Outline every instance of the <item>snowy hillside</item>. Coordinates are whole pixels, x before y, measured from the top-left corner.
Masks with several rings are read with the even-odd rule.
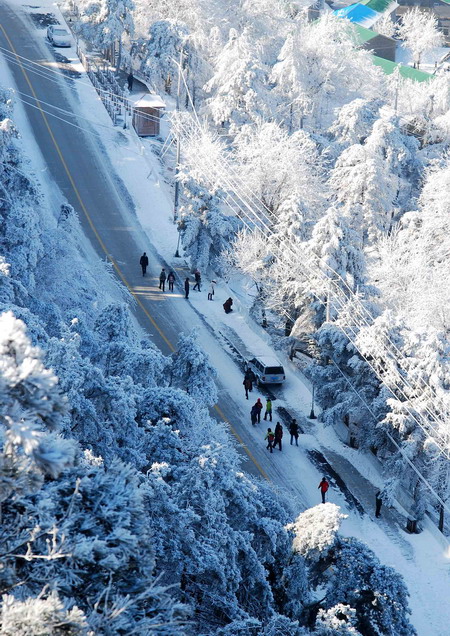
[[[448,146],[449,79],[444,75],[422,84],[384,75],[354,43],[347,23],[328,15],[309,23],[301,5],[257,1],[235,7],[225,3],[115,3],[70,5],[70,26],[88,49],[120,43],[116,61],[125,73],[132,67],[164,96],[171,112],[181,59],[179,111],[163,122],[163,139],[140,141],[129,129],[114,127],[72,47],[64,57],[44,40],[45,26],[65,19],[53,6],[32,7],[16,1],[3,11],[1,45],[5,63],[0,100],[0,247],[0,376],[3,482],[1,516],[3,583],[1,634],[284,634],[439,635],[445,633],[449,611],[438,593],[448,585],[448,417],[449,413]],[[249,396],[273,399],[275,418],[252,426],[242,384],[242,358],[275,354],[283,363],[287,380],[279,390],[260,387]],[[180,205],[172,224],[174,144],[180,143]],[[279,419],[284,427],[283,445],[270,454],[265,431]],[[161,290],[159,270],[174,271],[175,290]],[[300,447],[288,443],[293,415],[300,422]],[[137,263],[144,248],[150,256],[149,272],[143,277]],[[317,484],[324,474],[331,486],[321,505]],[[225,316],[221,302],[234,298],[234,313]],[[195,269],[203,273],[202,290],[193,289]],[[417,525],[418,535],[404,532],[407,518]],[[381,520],[373,517],[376,491],[381,507]],[[29,35],[29,50],[20,48],[24,28]],[[179,231],[181,260],[173,258]],[[191,280],[189,299],[185,299],[184,280]],[[312,407],[321,420],[306,419]]]

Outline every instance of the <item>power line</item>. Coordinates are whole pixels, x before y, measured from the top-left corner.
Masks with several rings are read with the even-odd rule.
[[[24,69],[50,82],[60,85],[59,78],[67,79],[67,75],[62,71],[48,68],[30,59],[12,52],[0,46],[0,48],[8,62]],[[84,86],[94,89],[97,93],[102,94],[110,101],[114,99],[120,101],[128,110],[132,110],[135,102],[128,98],[118,95],[112,91],[98,87],[94,87],[91,80],[86,81],[81,78],[70,78],[71,81],[76,82]],[[139,112],[139,116],[143,119],[154,121],[161,121],[157,116]],[[20,61],[16,60],[20,57]],[[35,67],[38,67],[38,71]]]
[[[407,404],[411,398],[404,391],[402,387],[402,382],[412,390],[416,391],[418,387],[411,387],[407,379],[397,378],[393,387],[402,395],[406,402],[404,405],[410,416],[424,431],[428,436],[430,428],[437,437],[435,441],[441,451],[448,457],[448,442],[446,438],[444,446],[443,448],[439,442],[439,438],[441,438],[441,433],[432,426],[430,421],[426,419],[426,426],[418,419],[415,413],[411,411]],[[342,326],[338,324],[337,326],[341,329],[362,357],[370,366],[379,379],[388,389],[397,400],[397,396],[389,385],[385,381],[382,373],[374,367],[356,344],[349,336],[349,335]],[[346,307],[348,300],[347,298],[342,299],[340,293],[341,295],[343,290],[339,289],[340,294],[336,294],[335,300],[337,300],[340,306],[340,310]],[[430,409],[429,409],[427,405],[425,409],[431,418],[438,423],[442,423]],[[266,230],[267,234],[269,235],[273,234],[273,230],[269,227],[265,221],[260,219],[264,230]],[[192,137],[192,128],[186,133],[186,129],[181,126],[184,133]],[[219,173],[219,176],[223,182],[227,183],[227,179],[224,175]],[[368,326],[370,326],[365,319],[361,312],[358,312],[363,321]],[[240,195],[241,200],[246,208],[249,205]],[[350,291],[353,299],[359,301],[351,289]],[[433,389],[424,381],[423,382],[433,394]],[[352,328],[352,335],[357,336],[358,334],[356,330]],[[347,286],[350,289],[345,281],[335,272],[339,277]],[[322,302],[324,301],[316,295],[319,301]],[[211,167],[211,162],[207,162],[210,169]],[[310,263],[307,263],[308,268],[311,269]],[[228,181],[228,186],[234,187]],[[238,205],[243,213],[243,208],[238,204]],[[292,245],[289,245],[290,251],[292,251]],[[315,270],[313,274],[317,275],[317,270]],[[251,220],[247,214],[244,215]],[[336,282],[333,287],[337,287]],[[254,228],[248,228],[252,231]],[[198,158],[198,154],[197,152],[196,158]],[[255,214],[254,210],[251,211]],[[326,277],[328,281],[330,279]]]

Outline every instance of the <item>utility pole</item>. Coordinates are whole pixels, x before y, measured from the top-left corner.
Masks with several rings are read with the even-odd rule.
[[[330,322],[330,318],[331,312],[330,313],[331,293],[331,279],[328,279],[327,295],[326,302],[326,323]]]
[[[317,419],[317,418],[314,411],[314,406],[315,388],[313,383],[312,390],[312,396],[311,409],[309,417],[309,419]]]
[[[178,131],[177,138],[176,155],[175,178],[174,207],[174,224],[176,224],[178,219],[179,195],[179,183],[178,178],[181,148],[180,135],[180,131]],[[180,58],[178,66],[178,80],[177,84],[176,107],[177,113],[180,109],[181,78],[184,49],[184,44],[180,51]],[[177,248],[174,256],[178,258],[180,257],[179,251],[180,237],[180,230],[178,227],[178,239]]]

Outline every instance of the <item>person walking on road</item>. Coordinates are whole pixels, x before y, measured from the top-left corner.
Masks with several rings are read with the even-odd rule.
[[[146,252],[144,252],[140,259],[140,263],[142,270],[142,275],[145,276],[146,272],[149,262],[148,256],[147,256]]]
[[[169,291],[173,292],[174,291],[174,287],[175,275],[173,271],[171,271],[168,276],[167,278],[169,286]]]
[[[268,428],[267,431],[265,438],[268,442],[266,449],[267,448],[272,454],[273,450],[274,434],[271,429],[272,428]]]
[[[215,294],[215,289],[216,281],[214,280],[212,280],[210,284],[210,286],[208,294],[208,300],[213,300],[214,292]]]
[[[264,418],[264,420],[266,420],[268,416],[269,418],[272,423],[272,402],[269,397],[267,400],[265,413]]]
[[[159,286],[159,290],[160,288],[163,292],[165,291],[165,287],[166,275],[165,268],[162,268],[159,278],[160,283]]]
[[[253,426],[255,426],[258,420],[258,414],[255,404],[252,408],[250,413],[251,417],[251,422]]]
[[[200,293],[201,290],[200,288],[201,282],[201,275],[199,270],[197,268],[194,273],[195,280],[195,284],[193,288],[193,290],[197,289]]]
[[[127,77],[127,81],[128,89],[131,93],[133,87],[134,77],[131,69]]]
[[[381,491],[378,491],[375,496],[376,507],[376,511],[375,515],[378,519],[381,515],[381,509],[383,501],[382,500],[381,495]]]
[[[329,488],[329,484],[325,477],[323,477],[318,487],[319,490],[320,488],[322,499],[322,503],[325,503],[325,500],[326,494]]]
[[[290,423],[289,430],[291,438],[290,439],[290,444],[293,445],[293,441],[295,438],[295,443],[297,447],[298,445],[299,429],[296,419],[292,419],[292,422]]]
[[[190,286],[190,282],[188,277],[186,277],[184,284],[185,294],[185,298],[188,299],[189,297]]]
[[[252,386],[251,387],[249,390],[252,391],[253,385],[256,379],[256,377],[252,370],[249,368],[247,368],[245,372],[245,378],[249,380],[250,381]]]
[[[254,406],[254,407],[257,411],[257,416],[258,422],[260,422],[261,416],[261,412],[263,408],[262,402],[261,402],[260,398],[258,398]]]
[[[282,444],[283,430],[282,425],[278,421],[275,428],[274,439],[275,437],[274,445],[274,449],[278,443],[280,452],[281,450],[282,452]]]
[[[243,383],[245,391],[246,397],[247,400],[248,398],[248,392],[252,390],[252,383],[250,379],[246,377],[245,376]]]

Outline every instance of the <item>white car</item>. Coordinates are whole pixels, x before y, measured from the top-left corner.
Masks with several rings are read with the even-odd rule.
[[[71,37],[68,31],[64,28],[58,25],[52,25],[47,28],[47,38],[53,46],[66,47],[70,47],[72,44]]]
[[[283,367],[277,358],[270,356],[257,356],[247,361],[245,366],[252,371],[256,378],[256,384],[281,384],[286,380],[284,368]]]

